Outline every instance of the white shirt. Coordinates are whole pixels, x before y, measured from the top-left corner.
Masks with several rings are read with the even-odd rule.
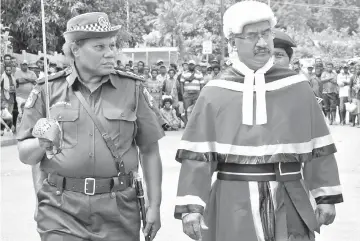
[[[349,83],[350,85],[350,79],[351,75],[350,73],[346,74],[342,72],[341,73],[337,75],[337,83],[339,86],[339,97],[349,97],[349,92],[350,88]],[[349,85],[344,85],[344,84],[348,84]]]

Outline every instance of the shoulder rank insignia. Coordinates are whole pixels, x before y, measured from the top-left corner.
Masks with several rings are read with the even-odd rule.
[[[146,88],[144,86],[143,91],[143,93],[145,97],[145,99],[148,104],[152,109],[154,105],[154,99]]]
[[[144,77],[133,73],[131,72],[119,70],[115,70],[114,74],[121,76],[130,78],[136,80],[145,81]]]
[[[37,99],[40,92],[41,91],[37,88],[35,86],[29,95],[26,102],[25,103],[24,108],[32,108],[34,105]]]
[[[63,70],[48,76],[48,81],[51,82],[60,78],[61,77],[66,76],[70,74],[71,74],[72,70],[71,67],[69,67]],[[45,78],[41,78],[41,79],[37,81],[37,84],[41,85],[45,83]]]

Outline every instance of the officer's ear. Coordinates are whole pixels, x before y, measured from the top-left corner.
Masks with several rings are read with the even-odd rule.
[[[84,45],[84,41],[86,40],[78,40],[80,41],[76,41],[72,43],[71,43],[70,47],[71,51],[74,56],[74,57],[78,57],[79,55],[79,49],[82,48],[80,47]]]

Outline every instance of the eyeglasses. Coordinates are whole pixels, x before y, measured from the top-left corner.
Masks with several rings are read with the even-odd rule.
[[[286,56],[286,54],[279,52],[275,52],[274,54],[275,58],[282,58]]]
[[[270,30],[266,30],[260,33],[259,32],[257,33],[254,32],[246,34],[247,35],[239,34],[235,34],[234,36],[235,38],[239,38],[244,40],[255,41],[253,42],[260,40],[258,39],[262,38],[266,40],[267,40],[271,37],[275,37],[275,33],[272,30],[268,29]]]

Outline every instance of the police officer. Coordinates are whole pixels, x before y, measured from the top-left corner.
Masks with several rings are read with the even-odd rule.
[[[149,205],[144,233],[153,239],[160,227],[159,209],[161,200],[161,188],[162,170],[159,152],[158,141],[164,134],[150,105],[148,96],[139,77],[115,69],[115,37],[121,27],[111,25],[105,13],[93,12],[76,16],[68,21],[63,51],[71,61],[71,68],[65,70],[49,77],[49,93],[50,118],[46,119],[46,97],[45,86],[42,81],[33,89],[26,103],[23,118],[17,135],[20,159],[24,164],[35,165],[40,162],[40,168],[46,179],[42,181],[41,175],[36,175],[35,179],[42,183],[37,189],[38,204],[36,218],[38,231],[43,241],[64,240],[105,240],[110,241],[115,240],[140,241],[140,218],[136,192],[132,185],[132,176],[137,170],[140,156],[148,191]]]

